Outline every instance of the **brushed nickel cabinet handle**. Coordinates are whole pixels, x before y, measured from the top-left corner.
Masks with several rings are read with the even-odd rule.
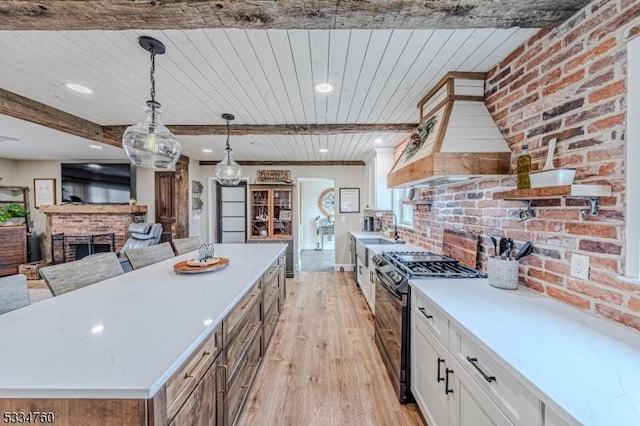
[[[224,385],[224,389],[219,391],[221,393],[226,393],[227,391],[227,374],[228,366],[224,364],[223,364],[219,367],[224,369],[224,381],[223,379]]]
[[[187,379],[191,378],[196,377],[196,373],[199,369],[199,368],[204,361],[211,353],[207,351],[204,351],[202,355],[201,359],[193,370],[185,374],[184,378]]]
[[[258,324],[253,324],[249,330],[248,335],[248,337],[243,340],[243,344],[244,343],[248,342],[251,338],[252,333],[253,335],[253,330],[255,329]]]
[[[248,306],[250,305],[251,301],[252,298],[255,297],[255,294],[251,294],[246,304],[241,307],[241,310],[243,310]]]

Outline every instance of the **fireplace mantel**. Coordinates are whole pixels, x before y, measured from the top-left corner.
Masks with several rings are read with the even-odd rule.
[[[84,204],[80,205],[76,204],[66,204],[64,205],[41,206],[39,210],[45,214],[122,214],[147,214],[147,205],[131,205],[89,204]]]

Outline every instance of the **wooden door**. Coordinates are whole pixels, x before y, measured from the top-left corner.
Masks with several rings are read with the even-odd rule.
[[[170,241],[175,233],[176,219],[176,180],[174,172],[156,172],[155,177],[155,222],[162,224],[163,228],[161,242]]]

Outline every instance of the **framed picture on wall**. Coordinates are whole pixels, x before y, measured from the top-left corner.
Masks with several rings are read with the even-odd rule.
[[[34,207],[38,208],[41,206],[52,205],[56,205],[56,179],[52,178],[34,178]]]
[[[339,213],[360,213],[360,188],[339,188]]]

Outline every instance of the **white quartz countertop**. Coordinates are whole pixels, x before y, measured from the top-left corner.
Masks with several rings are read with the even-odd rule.
[[[511,366],[526,386],[548,405],[561,408],[582,424],[609,426],[640,425],[640,333],[600,319],[526,289],[504,290],[489,286],[486,279],[419,279],[410,281],[411,286],[433,301],[452,318],[458,327],[469,332]]]
[[[421,247],[408,243],[401,243],[399,244],[396,243],[392,244],[367,244],[366,247],[377,254],[379,254],[384,251],[425,251],[425,249]],[[354,230],[348,232],[357,239],[376,238],[380,238],[388,241],[393,242],[393,238],[385,237],[381,232],[365,231],[352,231]]]
[[[4,314],[0,316],[0,398],[148,398],[153,396],[259,278],[286,248],[286,244],[215,244],[215,255],[231,259],[229,266],[221,270],[198,274],[175,274],[172,266],[179,261],[194,257],[195,252],[180,256]]]

